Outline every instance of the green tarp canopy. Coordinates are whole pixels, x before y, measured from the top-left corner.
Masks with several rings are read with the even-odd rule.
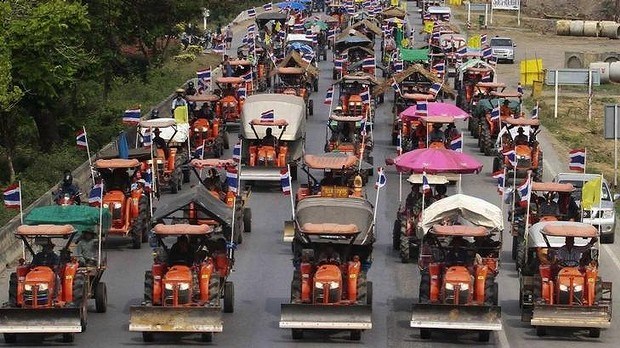
[[[401,49],[400,51],[401,59],[405,61],[412,62],[417,62],[428,61],[429,59],[429,49]]]
[[[483,99],[479,101],[474,112],[476,116],[484,115],[487,112],[491,110],[495,107],[501,106],[503,104],[504,98],[498,98],[494,99]],[[509,108],[518,113],[520,104],[518,100],[512,100],[508,99],[509,101]]]
[[[37,225],[44,224],[61,225],[70,224],[79,232],[89,229],[97,231],[95,227],[99,224],[100,214],[100,209],[98,208],[85,205],[77,205],[65,206],[53,205],[34,208],[24,219],[24,224],[29,225]],[[111,225],[111,215],[108,209],[104,209],[102,213],[103,231],[107,232]]]

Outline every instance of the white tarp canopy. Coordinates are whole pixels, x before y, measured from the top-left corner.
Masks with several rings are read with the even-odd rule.
[[[256,136],[250,125],[250,121],[254,119],[260,119],[263,112],[273,110],[275,120],[283,119],[287,121],[288,125],[282,136],[282,141],[294,141],[299,140],[305,137],[306,113],[306,106],[303,98],[296,96],[281,94],[255,94],[247,97],[242,109],[241,120],[241,134],[244,139],[255,140]],[[254,127],[260,140],[265,136],[267,127],[262,126]],[[280,129],[274,126],[272,130],[274,136],[280,137]]]
[[[160,137],[165,140],[168,141],[172,139],[173,142],[181,143],[187,141],[189,134],[189,124],[187,123],[177,124],[174,118],[159,118],[155,119],[144,120],[140,121],[140,132],[143,136],[150,128],[152,133],[154,128],[158,128],[160,131]]]
[[[546,248],[547,245],[542,234],[543,228],[548,225],[559,226],[580,226],[589,227],[590,225],[585,223],[568,221],[542,221],[533,225],[529,228],[527,246],[528,248],[539,247]],[[565,245],[565,237],[559,236],[547,236],[551,248],[559,248]],[[585,246],[590,240],[589,238],[575,238],[574,241],[576,246]]]
[[[481,226],[494,230],[503,231],[503,216],[500,208],[493,204],[479,198],[462,194],[457,194],[444,198],[432,204],[425,209],[423,215],[422,228],[425,235],[434,224],[440,224],[446,220],[457,221],[463,225]]]

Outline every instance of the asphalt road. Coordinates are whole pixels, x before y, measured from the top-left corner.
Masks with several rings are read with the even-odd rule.
[[[290,245],[281,241],[283,221],[291,218],[291,209],[288,197],[283,196],[278,186],[255,187],[250,203],[253,213],[252,234],[244,234],[244,241],[237,251],[235,268],[230,278],[235,284],[235,312],[224,316],[224,333],[214,335],[213,345],[224,347],[324,347],[348,346],[371,347],[451,347],[457,345],[469,346],[538,347],[551,348],[582,345],[591,343],[601,347],[615,347],[620,338],[619,320],[612,321],[612,329],[603,331],[600,339],[588,339],[583,332],[553,330],[543,339],[536,336],[534,329],[520,322],[520,311],[518,305],[518,277],[510,258],[511,239],[506,236],[501,257],[503,261],[499,279],[499,294],[504,331],[493,335],[489,343],[477,343],[477,335],[465,332],[434,333],[432,341],[420,340],[419,331],[409,328],[410,308],[417,296],[419,273],[416,264],[401,264],[396,253],[391,250],[391,229],[399,201],[399,177],[393,168],[386,168],[388,183],[381,193],[377,219],[378,240],[375,245],[374,261],[368,276],[374,283],[373,329],[363,333],[361,342],[350,342],[346,333],[319,332],[307,333],[303,341],[292,341],[289,330],[279,329],[280,304],[288,302],[292,269]],[[154,343],[144,344],[140,334],[128,331],[129,307],[142,301],[144,272],[151,267],[151,251],[146,244],[139,250],[132,250],[126,243],[113,240],[107,250],[108,268],[104,278],[108,285],[108,313],[96,314],[92,303],[87,332],[76,335],[74,346],[97,347],[139,346],[146,345],[165,347],[204,345],[197,335],[176,336],[170,335],[156,335]],[[325,138],[325,126],[328,110],[322,102],[330,80],[331,62],[321,62],[320,92],[313,94],[315,115],[308,118],[306,153],[322,153]],[[480,156],[471,137],[465,136],[464,151],[474,155],[484,163],[483,174],[463,176],[462,192],[499,204],[494,182],[490,176],[491,158]],[[393,157],[396,149],[390,144],[391,118],[391,93],[386,98],[386,104],[379,107],[374,131],[375,143],[373,154],[376,164],[383,163],[385,157]],[[601,265],[603,278],[620,285],[619,247],[615,246],[603,246]],[[563,163],[547,144],[546,151],[546,177],[562,168]],[[38,337],[19,338],[23,346],[60,345],[59,337],[49,337],[42,341]],[[374,202],[375,190],[370,182],[367,187],[369,198]],[[5,274],[0,285],[3,290],[8,288],[8,280]],[[420,25],[419,15],[412,16],[412,22]],[[1,300],[6,300],[6,291],[2,290]],[[162,195],[162,201],[169,199],[171,195]],[[408,190],[408,185],[403,185],[405,195]],[[300,174],[300,182],[304,182],[304,177]]]

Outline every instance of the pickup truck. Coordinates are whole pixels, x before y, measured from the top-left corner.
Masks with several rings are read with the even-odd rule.
[[[492,56],[495,57],[498,62],[502,60],[507,61],[511,64],[515,63],[514,62],[514,49],[516,45],[511,38],[501,37],[493,37],[490,41],[490,45],[492,52]]]

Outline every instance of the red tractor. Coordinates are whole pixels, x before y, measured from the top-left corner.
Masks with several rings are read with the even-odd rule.
[[[501,144],[498,152],[493,160],[493,168],[495,172],[505,166],[507,174],[515,170],[518,177],[523,178],[531,169],[533,181],[542,181],[543,175],[543,152],[536,138],[540,124],[539,119],[516,118],[518,119],[509,118],[503,121],[505,129],[500,132]],[[516,165],[512,163],[508,156],[503,155],[513,151],[516,161]],[[513,173],[508,176],[513,177]]]
[[[277,67],[276,74],[280,81],[280,83],[274,85],[274,93],[279,93],[299,96],[304,99],[307,109],[306,115],[313,116],[313,100],[310,99],[311,83],[305,69],[298,67]]]
[[[243,77],[220,77],[215,80],[221,93],[221,98],[216,105],[216,116],[222,120],[227,124],[239,124],[239,122],[241,111],[245,98],[248,95],[247,84]]]
[[[199,114],[201,117],[195,118],[190,127],[191,148],[195,149],[202,148],[203,157],[214,157],[218,158],[223,154],[223,150],[229,148],[228,138],[226,130],[226,125],[218,117],[214,117],[210,120],[204,116],[208,115]],[[189,96],[188,99],[191,102],[196,103],[197,109],[204,110],[209,114],[215,110],[215,104],[219,101],[219,97],[215,95],[197,95],[195,96]]]
[[[104,209],[109,210],[112,217],[112,223],[108,233],[111,235],[116,235],[131,239],[131,246],[135,249],[141,248],[141,244],[147,240],[147,233],[149,228],[151,211],[150,204],[151,199],[150,194],[146,192],[144,185],[132,185],[130,178],[135,176],[135,171],[140,171],[140,162],[135,159],[110,159],[108,160],[100,159],[95,162],[93,167],[100,175],[103,180],[104,186],[104,191],[102,205]],[[130,169],[134,172],[130,177]]]
[[[130,319],[129,330],[141,332],[144,342],[153,342],[154,333],[200,333],[203,341],[211,342],[214,332],[222,332],[223,326],[221,311],[228,313],[233,312],[233,299],[234,293],[233,282],[226,281],[233,264],[231,251],[227,247],[227,240],[217,233],[208,225],[175,224],[171,225],[157,224],[153,229],[152,245],[155,249],[153,267],[145,273],[144,290],[144,303],[140,306],[131,306],[130,311]],[[176,237],[176,243],[168,248],[166,241],[169,237]]]
[[[364,73],[359,72],[352,75],[346,75],[341,79],[334,83],[339,85],[339,100],[337,105],[342,106],[342,114],[346,116],[368,116],[369,121],[374,118],[375,101],[371,100],[373,89],[377,84],[375,78]],[[377,96],[379,102],[382,101],[383,95]]]

